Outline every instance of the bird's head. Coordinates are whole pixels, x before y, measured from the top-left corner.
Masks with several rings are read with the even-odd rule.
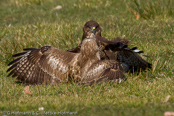
[[[83,32],[83,38],[82,39],[86,38],[87,36],[96,35],[101,36],[101,30],[100,26],[97,22],[93,21],[89,21],[85,23],[83,30],[84,34]]]

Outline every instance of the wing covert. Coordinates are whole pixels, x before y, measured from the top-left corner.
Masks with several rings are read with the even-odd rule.
[[[64,82],[68,81],[69,69],[71,60],[72,60],[75,55],[75,54],[69,52],[65,52],[49,46],[45,46],[40,49],[26,49],[28,50],[32,50],[25,53],[19,53],[13,56],[18,57],[16,56],[20,57],[18,58],[8,64],[12,66],[7,70],[7,72],[11,71],[8,76],[17,77],[17,80],[31,84],[46,84],[53,83],[51,84],[57,83]]]
[[[116,80],[114,81],[120,82],[121,79],[124,79],[123,69],[119,62],[112,60],[101,60],[103,61],[99,61],[93,64],[89,69],[87,73],[83,78],[82,76],[82,80],[81,83],[83,84],[87,84],[91,85],[95,83],[98,83],[102,81],[108,82],[106,81],[111,81]]]

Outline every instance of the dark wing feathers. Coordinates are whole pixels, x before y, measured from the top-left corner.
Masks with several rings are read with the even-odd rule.
[[[131,50],[136,50],[137,48],[138,47],[135,47],[131,48]]]
[[[123,47],[125,46],[121,47],[123,48],[117,48],[112,50],[112,52],[110,52],[106,51],[108,55],[108,57],[109,55],[112,60],[115,53],[116,54],[115,56],[116,60],[127,65],[128,65],[129,69],[127,69],[131,72],[137,71],[144,70],[148,68],[151,68],[151,64],[144,60],[139,54],[144,55],[142,56],[146,56],[143,54],[143,51],[137,50],[137,47],[134,47],[130,49],[128,46]],[[123,41],[119,38],[117,41],[118,43],[118,40],[121,42],[125,44],[126,44],[126,42],[122,42],[127,40],[125,39],[123,39]],[[116,42],[115,40],[114,42]]]
[[[117,59],[118,61],[127,65],[128,65],[130,71],[132,72],[136,71],[140,71],[141,69],[144,70],[148,68],[151,68],[151,64],[146,61],[143,59],[136,53],[130,50],[127,50],[123,49],[114,53],[118,54],[117,55]]]
[[[8,72],[16,67],[18,63],[13,64],[10,68],[8,68],[7,72]]]
[[[138,51],[139,54],[144,53],[143,51]]]
[[[20,57],[10,62],[8,65],[9,66],[19,61],[22,57]]]
[[[151,64],[144,60],[139,54],[142,54],[144,56],[142,53],[144,52],[136,49],[138,48],[136,47],[131,48],[131,49],[126,46],[128,45],[122,45],[122,43],[116,47],[112,46],[118,43],[114,43],[113,45],[111,44],[109,44],[109,50],[105,49],[104,51],[111,61],[112,60],[116,60],[122,63],[126,64],[129,69],[128,69],[127,68],[126,73],[127,71],[128,70],[132,72],[136,71],[140,71],[141,69],[144,70],[147,68],[151,68]],[[115,40],[114,42],[116,42]],[[102,43],[101,41],[100,43]],[[106,58],[105,56],[104,58]]]
[[[15,54],[11,57],[16,57],[26,54],[28,52],[23,52]]]
[[[115,38],[117,39],[111,40],[111,42],[117,42],[115,43],[119,42],[125,45],[131,44],[130,43],[130,41],[126,39],[123,39],[119,37]]]
[[[80,51],[80,46],[77,46],[77,47],[67,50],[68,52],[79,53]]]
[[[7,70],[7,72],[11,71],[8,75],[7,77],[11,76],[11,75],[14,75],[15,72],[15,69],[13,70],[12,69],[15,68],[17,66],[17,63],[12,65],[11,67]],[[13,78],[14,76],[12,76]],[[12,71],[11,70],[12,70]]]
[[[36,48],[26,48],[22,50],[26,51],[30,51],[38,49]]]

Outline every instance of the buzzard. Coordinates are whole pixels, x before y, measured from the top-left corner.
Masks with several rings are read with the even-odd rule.
[[[95,36],[98,46],[102,48],[101,42],[108,43],[111,45],[115,44],[113,43],[119,44],[117,43],[121,43],[122,46],[125,46],[125,49],[118,49],[116,46],[115,49],[106,49],[100,50],[101,59],[104,60],[108,59],[112,60],[116,60],[116,61],[120,62],[123,67],[125,72],[132,72],[137,71],[144,70],[148,68],[151,68],[151,64],[146,61],[140,56],[138,55],[143,53],[143,51],[137,50],[137,47],[135,47],[131,49],[128,47],[127,46],[130,42],[130,41],[126,39],[122,39],[118,37],[115,39],[110,41],[105,38],[101,36],[101,28],[99,24],[97,22],[93,21],[90,21],[86,22],[83,28],[83,33],[82,40],[79,46],[76,47],[72,49],[68,50],[67,51],[75,53],[79,53],[80,51],[81,46],[84,39],[93,33]]]
[[[75,82],[75,83],[93,85],[91,84],[98,83],[104,81],[115,81],[119,83],[122,79],[126,79],[123,73],[123,68],[118,61],[114,60],[101,60],[100,51],[99,47],[97,44],[96,39],[93,34],[92,32],[91,35],[85,38],[84,39],[81,45],[80,51],[77,53],[59,50],[59,49],[49,46],[45,46],[39,49],[33,48],[28,48],[23,50],[27,52],[24,52],[13,55],[13,57],[19,57],[14,60],[8,64],[11,67],[6,71],[9,72],[8,76],[17,77],[17,80],[30,84],[54,84],[65,83],[71,80]],[[103,42],[99,43],[103,46],[103,49],[112,49],[112,45],[108,45],[110,44]],[[120,45],[122,44],[117,44],[118,49],[123,49],[125,48]]]

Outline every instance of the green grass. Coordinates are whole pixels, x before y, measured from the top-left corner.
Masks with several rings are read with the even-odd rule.
[[[144,2],[139,0],[140,1],[123,0],[125,1],[113,0],[106,1],[96,0],[88,0],[84,1],[80,0],[10,0],[1,0],[0,15],[0,97],[0,112],[6,111],[37,112],[39,107],[44,107],[44,111],[49,112],[76,112],[80,115],[89,115],[93,116],[100,115],[115,115],[119,116],[126,115],[150,116],[155,115],[162,116],[165,111],[174,111],[174,80],[174,62],[173,58],[174,54],[174,17],[173,13],[174,5],[172,0],[157,0]],[[152,63],[152,70],[137,75],[130,74],[126,75],[127,81],[117,84],[110,85],[109,83],[104,83],[94,86],[79,86],[72,83],[64,84],[53,86],[48,85],[30,86],[31,96],[23,94],[23,90],[26,85],[15,83],[15,79],[9,78],[6,77],[7,64],[12,60],[12,54],[22,51],[23,48],[32,47],[37,48],[43,46],[50,45],[60,49],[66,50],[75,47],[80,43],[82,35],[82,28],[86,21],[91,20],[91,19],[96,21],[102,26],[102,35],[110,40],[119,36],[131,40],[131,47],[136,46],[148,56],[147,60]],[[135,11],[139,13],[141,19],[137,20],[131,12]],[[62,5],[62,9],[58,10],[53,9],[58,5]],[[165,99],[169,94],[170,96],[169,100],[164,103]]]
[[[146,19],[164,18],[172,17],[174,13],[173,9],[174,1],[172,0],[163,0],[157,1],[157,0],[152,2],[149,0],[144,1],[142,0],[135,0],[128,5],[129,6],[131,11],[136,12],[143,18]]]

